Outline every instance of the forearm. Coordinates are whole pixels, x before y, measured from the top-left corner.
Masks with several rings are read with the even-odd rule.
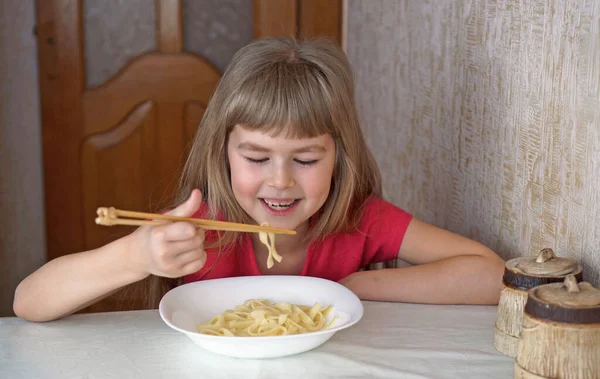
[[[364,300],[390,301],[401,302],[443,304],[497,304],[500,296],[504,266],[501,258],[474,256],[457,256],[443,260],[411,267],[357,272],[341,282]]]
[[[49,262],[21,282],[15,291],[14,310],[18,316],[31,321],[48,321],[63,317],[99,300],[120,288],[144,278],[142,274],[134,271],[125,264],[124,256],[128,253],[125,239],[121,239],[100,248],[76,254],[67,255],[53,260]]]

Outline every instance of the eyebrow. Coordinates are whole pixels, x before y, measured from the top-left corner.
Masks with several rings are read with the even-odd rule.
[[[237,147],[237,149],[244,150],[259,152],[270,152],[270,150],[262,146],[255,144],[251,142],[241,142]],[[292,151],[293,153],[314,152],[324,152],[327,150],[322,145],[316,144],[312,144],[314,145],[309,145]]]

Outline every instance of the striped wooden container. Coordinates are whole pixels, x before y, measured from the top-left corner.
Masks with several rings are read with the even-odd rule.
[[[574,274],[578,281],[582,280],[582,267],[574,260],[556,257],[552,249],[542,249],[536,257],[525,257],[517,258],[507,261],[505,265],[505,272],[503,278],[503,287],[499,303],[494,333],[494,345],[497,350],[510,357],[516,357],[519,338],[523,317],[523,310],[526,304],[528,291],[536,286],[563,281],[567,275]]]
[[[584,282],[577,283],[575,276],[569,275],[563,283],[556,283],[539,286],[531,290],[525,307],[520,339],[515,364],[515,378],[521,379],[544,378],[567,379],[571,378],[584,379],[600,379],[600,289],[594,288],[590,283]]]

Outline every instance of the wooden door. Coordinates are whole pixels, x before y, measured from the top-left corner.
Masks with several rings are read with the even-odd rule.
[[[184,161],[188,146],[221,73],[203,57],[183,51],[182,0],[156,0],[156,51],[140,55],[131,60],[111,79],[99,86],[86,89],[82,9],[84,0],[39,0],[36,5],[42,123],[42,133],[45,183],[45,216],[48,260],[67,254],[96,248],[131,232],[127,227],[101,227],[94,223],[96,209],[101,206],[144,211],[157,211],[168,204]],[[341,0],[256,0],[254,4],[254,36],[326,36],[341,42]],[[127,289],[127,299],[118,293],[90,307],[85,311],[102,311],[143,308],[145,294],[139,285]]]
[[[255,38],[274,36],[294,37],[299,38],[304,37],[308,38],[325,37],[342,45],[344,40],[343,31],[343,22],[344,12],[342,0],[254,0],[254,34]]]

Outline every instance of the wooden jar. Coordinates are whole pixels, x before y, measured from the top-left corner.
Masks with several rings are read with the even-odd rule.
[[[561,379],[573,378],[584,379],[600,379],[600,290],[585,282],[578,283],[573,275],[569,275],[563,283],[555,283],[536,287],[529,292],[524,314],[520,340],[515,365],[515,378],[524,379],[556,378]]]
[[[522,257],[506,261],[503,279],[503,287],[498,307],[498,311],[494,333],[494,345],[497,350],[510,357],[516,357],[523,316],[523,310],[526,304],[528,291],[536,286],[563,281],[567,275],[573,274],[578,281],[582,281],[582,267],[575,260],[556,257],[552,249],[542,249],[536,257]]]

